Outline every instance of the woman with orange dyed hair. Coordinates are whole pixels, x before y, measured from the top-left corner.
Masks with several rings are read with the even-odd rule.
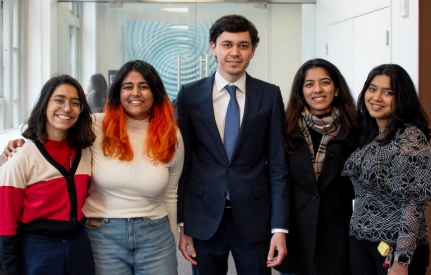
[[[104,114],[95,114],[96,118],[93,128],[97,137],[92,147],[92,179],[87,200],[83,210],[88,219],[85,225],[92,245],[96,269],[96,274],[164,274],[168,275],[177,274],[176,248],[174,238],[177,231],[176,209],[178,180],[182,171],[184,155],[183,141],[174,121],[174,111],[162,82],[156,70],[148,63],[137,60],[126,63],[121,67],[110,89]]]

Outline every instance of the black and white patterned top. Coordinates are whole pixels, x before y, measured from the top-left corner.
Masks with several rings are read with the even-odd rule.
[[[374,141],[356,150],[345,163],[342,175],[350,177],[355,189],[355,201],[354,210],[350,225],[350,235],[360,240],[375,242],[384,241],[392,245],[396,245],[395,255],[412,256],[418,245],[427,244],[427,228],[424,210],[424,204],[426,200],[431,200],[431,151],[426,137],[417,127],[407,126],[403,133],[398,132],[388,145],[381,145]],[[380,133],[375,140],[383,138],[384,133]]]

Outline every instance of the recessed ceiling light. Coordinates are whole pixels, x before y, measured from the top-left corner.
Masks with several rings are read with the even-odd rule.
[[[188,8],[162,8],[161,10],[163,11],[172,12],[187,13],[188,12]]]

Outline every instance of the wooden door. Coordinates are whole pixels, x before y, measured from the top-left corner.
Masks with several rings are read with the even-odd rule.
[[[431,47],[431,37],[430,33],[431,27],[431,1],[427,0],[419,0],[419,70],[418,91],[420,100],[427,113],[429,118],[431,118]],[[431,207],[427,207],[426,212],[427,219],[428,225],[428,236],[431,236]],[[427,275],[431,275],[431,266],[428,266]],[[430,256],[430,263],[431,261],[431,254]]]

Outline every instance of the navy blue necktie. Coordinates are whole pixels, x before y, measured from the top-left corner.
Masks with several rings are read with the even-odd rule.
[[[231,86],[227,85],[225,87],[231,97],[228,106],[226,114],[225,128],[224,133],[224,147],[229,161],[230,161],[235,147],[240,128],[240,118],[239,105],[236,98],[236,91],[237,87],[234,85]]]

